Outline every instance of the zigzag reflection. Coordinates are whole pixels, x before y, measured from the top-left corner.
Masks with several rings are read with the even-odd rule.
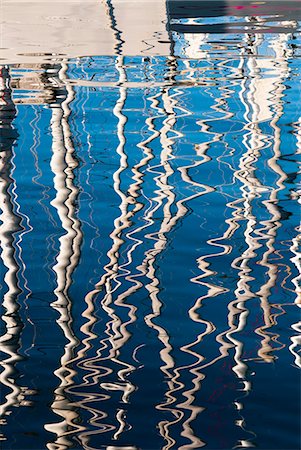
[[[226,140],[224,134],[212,132],[213,139],[196,146],[197,155],[204,160],[179,169],[183,181],[202,191],[178,201],[168,180],[174,172],[171,163],[174,138],[168,138],[176,122],[175,106],[177,102],[167,89],[160,94],[152,97],[152,108],[156,108],[161,115],[167,115],[160,130],[156,131],[154,124],[155,117],[148,119],[148,128],[154,134],[140,145],[146,155],[133,169],[135,182],[128,189],[129,197],[120,188],[120,176],[128,168],[125,147],[124,128],[126,118],[121,111],[126,99],[126,88],[120,88],[120,97],[114,112],[119,120],[118,136],[120,143],[117,151],[120,156],[120,167],[114,174],[115,190],[121,198],[121,216],[115,220],[115,229],[111,235],[114,244],[108,254],[110,262],[106,267],[106,273],[94,291],[87,296],[86,301],[92,305],[93,299],[105,286],[105,295],[102,301],[102,306],[111,319],[107,324],[107,333],[110,337],[102,342],[102,350],[110,343],[112,349],[109,355],[110,360],[125,367],[116,372],[120,381],[115,383],[101,383],[102,388],[109,392],[116,389],[122,391],[122,401],[126,404],[133,389],[124,376],[135,369],[133,364],[120,361],[119,352],[131,336],[126,327],[136,320],[134,305],[129,306],[129,320],[123,323],[112,306],[123,306],[126,298],[142,288],[142,283],[126,269],[134,263],[134,250],[142,243],[139,238],[135,240],[135,235],[154,225],[153,217],[162,207],[163,217],[159,231],[145,234],[146,238],[155,239],[155,246],[145,252],[145,259],[137,268],[150,282],[145,286],[152,302],[152,313],[145,317],[147,325],[156,330],[164,347],[160,354],[163,364],[161,369],[169,379],[169,389],[166,393],[167,402],[157,406],[158,410],[169,411],[177,418],[173,421],[160,421],[159,429],[167,444],[165,448],[170,448],[177,442],[170,434],[171,426],[182,422],[184,436],[191,440],[189,448],[197,448],[205,444],[198,438],[193,436],[190,424],[203,408],[193,406],[194,395],[199,389],[204,376],[201,370],[215,363],[220,357],[202,365],[204,357],[192,349],[216,329],[214,324],[201,318],[197,312],[203,300],[227,293],[228,289],[207,282],[203,279],[216,273],[209,268],[208,257],[214,258],[229,254],[234,250],[231,244],[222,244],[226,240],[232,239],[240,227],[239,222],[246,221],[245,240],[247,248],[240,258],[233,258],[232,267],[238,271],[239,281],[234,292],[236,299],[229,304],[228,330],[219,334],[216,339],[221,345],[221,357],[228,356],[230,348],[235,348],[233,372],[242,380],[246,396],[252,386],[246,378],[247,364],[242,360],[243,344],[234,336],[245,329],[249,312],[245,302],[259,295],[264,315],[264,325],[257,328],[256,332],[264,337],[257,356],[267,362],[271,361],[271,339],[277,343],[277,334],[270,334],[265,331],[276,324],[275,315],[271,311],[268,301],[269,294],[276,281],[275,265],[268,263],[269,255],[275,251],[273,245],[279,225],[279,212],[276,207],[277,191],[283,189],[282,181],[286,175],[277,164],[279,153],[275,121],[270,124],[276,131],[274,155],[267,163],[279,176],[277,189],[272,189],[269,200],[263,202],[272,219],[262,222],[265,228],[257,229],[257,221],[252,203],[257,197],[268,190],[255,175],[256,163],[261,156],[261,152],[269,145],[269,140],[257,124],[260,120],[258,113],[264,114],[256,102],[259,78],[253,78],[255,58],[247,63],[251,77],[250,83],[243,81],[240,97],[245,109],[246,132],[243,137],[243,144],[247,151],[241,158],[239,167],[235,172],[235,178],[241,182],[242,198],[227,203],[227,207],[234,210],[233,217],[225,220],[229,227],[222,237],[208,240],[208,244],[221,248],[222,252],[201,257],[198,262],[204,274],[191,280],[208,287],[208,294],[198,299],[189,313],[191,319],[206,326],[204,331],[190,344],[182,346],[181,350],[195,356],[198,361],[192,365],[176,367],[172,357],[168,331],[156,323],[155,319],[161,316],[160,282],[156,274],[155,263],[159,254],[166,248],[167,234],[187,212],[186,204],[189,200],[214,191],[214,187],[193,181],[189,175],[189,169],[211,160],[206,154],[212,143]],[[147,145],[155,139],[160,139],[163,149],[160,164],[152,166],[147,172],[153,173],[161,166],[165,171],[154,178],[158,187],[157,195],[153,200],[156,204],[144,214],[145,225],[128,232],[133,217],[143,206],[135,201],[141,188],[143,176],[139,169],[155,158]],[[267,268],[269,283],[253,294],[250,283],[253,279],[248,266],[262,247],[262,238],[266,239],[266,250],[258,264]],[[183,392],[186,402],[172,406],[176,401],[176,393],[184,387],[179,376],[184,369],[189,369],[194,377],[194,388]],[[125,233],[126,238],[134,240],[127,254],[127,262],[123,264],[118,263],[121,246],[125,243],[120,233]],[[113,438],[118,439],[127,429],[122,408],[116,415],[117,426]],[[286,77],[285,66],[276,78],[276,103],[281,99],[281,83]],[[223,105],[230,93],[225,89],[222,99],[216,101],[215,111],[224,113]],[[237,399],[236,403],[241,419],[237,422],[246,432],[242,411],[242,402]],[[122,288],[122,277],[133,285],[113,299],[113,295]],[[210,119],[200,123],[202,132],[209,133]],[[126,77],[119,59],[120,82],[125,83]],[[183,409],[191,409],[190,418],[184,420],[185,415]],[[264,115],[271,118],[272,101]],[[98,359],[92,358],[86,366],[92,368]],[[254,53],[262,41],[258,38],[254,43]],[[249,440],[240,440],[240,445],[247,446],[251,444]],[[173,215],[170,210],[174,204],[178,211]],[[229,112],[223,118],[232,117],[233,113]],[[106,369],[101,376],[109,373],[112,369]],[[163,103],[163,108],[159,108],[159,100]],[[180,139],[183,134],[175,132]],[[253,237],[254,232],[260,237]],[[95,319],[90,319],[91,326]]]
[[[263,336],[261,347],[258,351],[258,357],[264,359],[267,363],[272,361],[276,358],[272,355],[272,351],[283,349],[284,345],[277,341],[279,334],[268,332],[271,327],[276,324],[276,318],[285,312],[282,311],[278,314],[272,314],[272,309],[281,308],[281,305],[270,305],[269,298],[271,294],[271,290],[276,284],[278,271],[276,265],[269,262],[269,257],[275,253],[275,249],[274,245],[277,235],[277,231],[281,225],[281,213],[277,205],[278,201],[278,193],[285,188],[284,183],[286,175],[277,162],[280,155],[280,147],[281,143],[280,134],[280,129],[277,123],[283,114],[282,100],[283,92],[285,88],[283,84],[288,75],[288,65],[285,56],[288,56],[287,35],[280,40],[278,39],[271,43],[271,47],[274,49],[276,57],[273,67],[273,74],[275,77],[271,83],[271,87],[274,88],[274,97],[271,101],[270,109],[275,111],[271,120],[271,126],[274,132],[273,141],[273,156],[267,161],[267,165],[271,168],[278,178],[275,184],[277,188],[271,187],[269,199],[262,202],[266,207],[271,216],[269,220],[260,222],[266,226],[257,232],[261,240],[265,239],[267,249],[263,255],[261,260],[258,264],[267,268],[268,282],[263,285],[257,293],[261,300],[261,304],[264,314],[264,326],[255,330],[256,333]],[[280,345],[276,349],[270,345],[274,342]]]
[[[160,281],[157,276],[155,266],[156,260],[159,254],[166,248],[167,240],[166,234],[170,231],[187,210],[176,203],[177,211],[174,217],[171,212],[171,208],[175,201],[176,196],[173,192],[173,187],[169,184],[168,179],[174,173],[172,166],[169,162],[172,158],[174,138],[168,138],[168,134],[172,132],[177,119],[174,109],[178,102],[173,98],[176,94],[170,96],[169,89],[162,91],[161,102],[162,100],[162,108],[157,105],[158,112],[167,117],[163,121],[163,126],[159,132],[159,137],[162,148],[160,155],[160,165],[151,167],[151,171],[159,167],[163,167],[163,173],[155,177],[156,185],[158,186],[157,195],[153,200],[156,202],[156,206],[150,210],[146,216],[146,221],[151,222],[155,213],[162,207],[162,218],[160,229],[155,233],[148,234],[145,236],[155,240],[154,246],[145,252],[145,258],[141,265],[141,270],[150,281],[145,287],[149,293],[152,312],[144,318],[146,324],[157,332],[158,339],[160,340],[164,347],[160,352],[160,357],[164,365],[160,367],[161,371],[165,374],[168,380],[167,384],[169,388],[165,394],[166,398],[166,403],[156,405],[157,409],[171,412],[177,419],[171,422],[163,421],[159,422],[158,426],[161,434],[167,442],[166,448],[170,448],[176,441],[169,436],[169,427],[183,418],[183,412],[176,407],[172,406],[176,399],[174,393],[178,384],[174,371],[175,363],[174,359],[171,354],[172,348],[168,331],[162,326],[157,324],[155,319],[161,316],[162,303],[160,299]],[[172,61],[169,72],[169,77],[172,77],[175,69],[175,61]],[[178,138],[181,136],[175,133]]]
[[[291,259],[295,266],[297,270],[297,275],[291,280],[295,288],[295,303],[300,309],[301,305],[301,253],[300,249],[301,231],[301,227],[296,228],[297,236],[292,239],[292,243],[290,249],[294,256]],[[292,354],[294,358],[295,365],[301,369],[301,356],[300,352],[301,344],[301,320],[291,325],[292,329],[298,333],[290,337],[291,343],[289,349]],[[301,154],[301,119],[300,117],[295,126],[295,132],[297,139],[297,149],[296,153],[297,155]],[[298,193],[299,197],[298,201],[300,205],[300,193]],[[289,272],[290,276],[292,274]]]
[[[20,337],[24,325],[19,313],[18,298],[21,292],[19,281],[20,268],[15,247],[18,240],[17,234],[22,228],[21,224],[22,218],[16,212],[17,199],[14,191],[16,183],[13,177],[14,164],[13,159],[13,145],[17,135],[11,124],[17,112],[11,98],[10,77],[8,69],[0,66],[0,92],[1,96],[0,113],[5,118],[1,124],[1,132],[3,132],[4,140],[1,139],[0,168],[1,177],[0,194],[1,221],[0,230],[1,259],[6,270],[3,280],[7,288],[3,296],[4,313],[1,318],[5,325],[5,330],[0,339],[0,349],[7,357],[1,361],[1,368],[0,381],[3,386],[0,391],[5,393],[2,398],[0,412],[2,426],[6,423],[6,416],[11,413],[12,408],[26,403],[24,397],[25,387],[21,387],[15,379],[16,375],[15,364],[23,358],[19,352],[21,346]],[[8,393],[4,392],[8,389]]]
[[[74,157],[74,151],[68,119],[70,112],[70,104],[74,97],[73,88],[66,86],[67,93],[66,98],[61,105],[52,107],[52,116],[53,154],[50,165],[54,175],[54,186],[57,193],[56,197],[51,203],[57,210],[63,229],[66,233],[60,237],[60,249],[57,258],[57,264],[53,267],[57,280],[57,286],[54,291],[57,300],[51,304],[58,311],[60,316],[57,321],[68,342],[65,346],[65,351],[60,361],[60,367],[53,373],[60,379],[60,385],[56,388],[53,402],[51,406],[54,412],[63,418],[61,422],[54,424],[46,424],[45,429],[56,434],[57,438],[54,443],[48,443],[47,448],[52,449],[64,449],[72,447],[72,442],[68,439],[68,435],[81,431],[84,427],[77,425],[78,414],[66,396],[66,390],[73,382],[73,378],[76,373],[69,365],[73,355],[73,350],[77,344],[77,340],[72,330],[71,302],[68,292],[72,282],[72,275],[79,262],[82,237],[79,220],[76,218],[75,203],[79,190],[74,184],[74,171],[78,164]],[[58,76],[63,82],[67,68],[67,64],[62,64]]]
[[[121,267],[118,263],[120,250],[122,243],[121,234],[130,224],[130,219],[140,208],[139,204],[135,205],[132,212],[127,208],[135,202],[134,197],[125,195],[120,187],[120,178],[122,173],[127,167],[127,159],[124,149],[125,142],[124,129],[127,118],[122,112],[126,98],[126,89],[121,87],[119,90],[120,96],[113,111],[118,120],[117,132],[119,143],[116,151],[120,158],[120,166],[114,174],[114,190],[121,199],[120,209],[122,214],[114,221],[115,229],[111,234],[112,246],[108,253],[110,261],[105,267],[106,272],[95,288],[86,295],[85,300],[88,307],[82,316],[89,319],[81,329],[87,337],[83,340],[84,346],[74,361],[84,357],[91,348],[91,341],[97,337],[90,329],[97,320],[94,316],[94,303],[98,294],[104,289],[104,296],[101,302],[102,307],[110,319],[106,324],[106,334],[110,337],[102,339],[100,348],[97,352],[97,356],[83,359],[77,365],[90,372],[90,375],[84,375],[84,384],[74,386],[77,392],[81,388],[95,385],[99,383],[99,379],[112,373],[112,369],[105,367],[105,360],[109,360],[123,367],[117,371],[118,382],[111,383],[105,382],[100,383],[101,390],[109,393],[113,391],[122,391],[121,401],[126,404],[135,388],[126,378],[129,373],[134,370],[134,366],[123,361],[119,356],[122,348],[131,337],[126,327],[136,321],[135,306],[124,304],[124,300],[140,285],[136,283],[124,293],[118,296],[113,304],[113,294],[121,284],[118,278],[118,273]],[[116,411],[116,421],[119,428],[102,422],[107,416],[106,412],[96,409],[92,409],[89,404],[96,396],[87,394],[81,391],[79,396],[86,398],[77,402],[80,406],[92,413],[93,417],[89,422],[97,429],[80,433],[80,440],[85,443],[85,448],[91,448],[88,443],[91,435],[110,431],[114,431],[113,439],[118,439],[126,425],[124,418],[124,409]],[[114,310],[114,305],[129,309],[128,321],[123,323]],[[122,58],[117,58],[116,67],[120,75],[120,83],[126,78]],[[110,394],[99,394],[99,400],[109,400]],[[130,264],[132,249],[127,252]],[[102,356],[108,348],[109,357]],[[88,379],[92,377],[92,384]],[[125,278],[131,282],[130,277]],[[121,270],[126,273],[126,269]],[[103,365],[99,365],[100,361]]]
[[[245,235],[245,241],[248,245],[248,249],[242,254],[241,258],[235,259],[231,265],[238,270],[240,279],[235,292],[236,300],[229,304],[230,313],[228,319],[230,330],[219,334],[215,339],[222,344],[220,348],[221,356],[214,359],[202,366],[204,368],[216,363],[218,359],[226,357],[233,343],[235,350],[234,359],[236,363],[232,370],[244,381],[244,391],[249,392],[251,388],[251,383],[245,379],[247,366],[242,360],[243,344],[233,337],[234,333],[242,332],[246,325],[246,320],[249,313],[245,305],[246,301],[255,297],[248,283],[253,280],[249,273],[248,262],[256,256],[256,250],[261,247],[259,240],[263,238],[267,240],[267,250],[258,264],[268,268],[269,281],[255,294],[260,296],[263,310],[265,325],[255,330],[259,334],[263,335],[262,348],[258,352],[258,356],[268,363],[273,357],[269,354],[272,349],[269,343],[271,339],[276,342],[279,335],[263,331],[276,324],[276,315],[271,313],[271,308],[268,302],[268,298],[271,288],[275,286],[277,270],[275,264],[268,263],[268,258],[275,250],[273,246],[281,215],[277,209],[277,192],[283,188],[283,180],[287,177],[277,164],[280,140],[276,130],[274,149],[275,155],[268,161],[268,165],[280,176],[277,182],[278,188],[272,189],[270,199],[262,202],[273,217],[264,223],[267,231],[267,238],[262,229],[257,231],[261,238],[253,238],[252,234],[255,229],[256,218],[252,213],[251,201],[261,192],[265,190],[254,173],[254,166],[259,156],[259,152],[266,144],[267,140],[256,124],[259,120],[258,113],[263,111],[253,100],[257,87],[258,76],[250,84],[248,91],[242,82],[241,102],[246,105],[246,113],[245,118],[248,123],[248,113],[253,111],[249,128],[250,132],[244,137],[244,144],[249,150],[241,159],[240,170],[235,172],[236,177],[243,183],[242,191],[244,200],[243,207],[237,208],[237,201],[228,203],[227,206],[236,210],[233,219],[225,220],[230,226],[221,238],[207,241],[211,245],[220,245],[225,251],[218,254],[210,254],[199,259],[199,267],[205,273],[191,280],[194,282],[203,284],[209,288],[209,295],[199,298],[193,309],[195,310],[200,307],[203,300],[220,294],[224,290],[201,281],[207,277],[214,274],[213,270],[208,270],[208,258],[219,256],[231,253],[232,249],[230,245],[217,244],[219,240],[229,239],[239,227],[237,220],[247,219],[248,223]],[[275,103],[279,104],[283,88],[281,84],[287,75],[287,67],[284,62],[278,70],[279,74],[275,80],[276,90]],[[282,60],[285,51],[281,46],[281,42],[278,57],[277,62]],[[251,446],[250,440],[240,440],[239,446]],[[243,416],[237,423],[246,431]],[[240,401],[236,403],[241,415],[242,405]],[[271,126],[276,129],[276,119],[271,122]],[[276,117],[280,117],[282,112],[278,109]],[[224,335],[231,344],[229,345],[224,339]],[[281,343],[278,350],[285,346]],[[249,98],[248,103],[243,98]],[[253,43],[258,46],[260,42]],[[210,332],[214,329],[212,325]],[[247,96],[243,95],[247,91]],[[200,342],[196,341],[192,345]]]

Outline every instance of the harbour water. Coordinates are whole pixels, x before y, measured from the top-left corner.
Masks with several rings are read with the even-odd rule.
[[[210,10],[207,2],[156,2],[156,7],[149,6],[145,28],[140,22],[141,35],[134,37],[120,10],[122,2],[99,2],[111,33],[112,50],[97,54],[62,50],[37,53],[10,49],[6,42],[0,68],[0,203],[1,375],[1,449],[6,450],[124,449],[167,450],[252,448],[292,450],[300,449],[300,235],[300,214],[298,160],[301,150],[300,71],[301,67],[300,8],[297,2],[273,2],[214,2]],[[150,41],[140,36],[147,31]]]

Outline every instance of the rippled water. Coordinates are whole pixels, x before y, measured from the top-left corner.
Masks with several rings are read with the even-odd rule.
[[[113,1],[107,4],[116,43],[113,55],[73,58],[44,55],[43,61],[6,64],[0,67],[0,163],[1,167],[0,192],[0,285],[2,298],[1,379],[1,448],[6,449],[199,449],[251,448],[297,450],[300,446],[300,328],[300,207],[298,203],[298,156],[301,150],[300,60],[299,5],[291,1],[271,13],[262,1],[247,7],[234,4],[232,16],[219,1],[211,14],[202,4],[169,2],[168,21],[161,17],[168,34],[169,54],[152,54],[131,56],[122,52],[126,34],[114,20]]]

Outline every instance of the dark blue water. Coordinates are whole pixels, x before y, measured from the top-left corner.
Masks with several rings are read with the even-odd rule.
[[[298,156],[301,150],[300,62],[300,35],[295,28],[285,31],[288,20],[265,33],[214,31],[207,34],[171,30],[173,52],[168,56],[102,56],[44,62],[38,66],[14,65],[1,67],[1,89],[0,282],[2,299],[1,376],[1,448],[6,449],[190,449],[226,449],[248,447],[291,450],[300,448],[300,284],[300,207],[298,203]],[[201,20],[211,26],[218,20],[205,18]],[[232,16],[227,24],[247,19]],[[170,24],[188,24],[176,17]]]

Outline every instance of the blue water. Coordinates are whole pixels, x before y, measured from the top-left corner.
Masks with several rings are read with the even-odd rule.
[[[198,41],[195,55],[190,36],[174,32],[174,53],[169,56],[98,56],[43,63],[40,67],[16,65],[2,67],[0,226],[0,282],[2,299],[1,378],[2,449],[200,449],[254,448],[296,450],[300,448],[300,294],[300,207],[298,203],[298,156],[301,150],[300,62],[300,36],[299,32],[250,34],[212,33]],[[21,83],[28,72],[42,82],[39,88]]]

